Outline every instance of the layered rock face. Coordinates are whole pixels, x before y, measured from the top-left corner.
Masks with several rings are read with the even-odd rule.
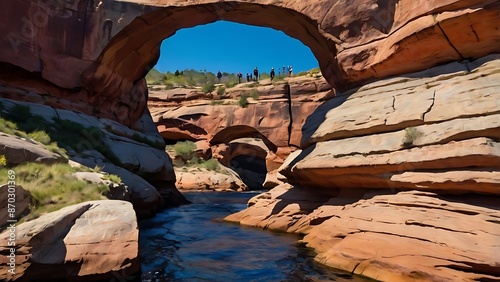
[[[248,87],[248,82],[232,88],[228,88],[222,96],[214,93],[205,94],[198,89],[175,89],[159,91],[152,90],[148,102],[148,108],[161,135],[167,140],[190,140],[194,141],[209,140],[211,144],[225,143],[238,138],[250,137],[264,139],[268,147],[274,151],[279,147],[286,147],[290,146],[299,147],[302,136],[301,130],[307,117],[324,101],[334,96],[334,92],[331,87],[322,77],[303,76],[286,80],[290,88],[290,103],[285,88],[285,82],[280,82],[273,85],[268,81],[257,87]],[[243,95],[250,97],[248,104],[243,107],[237,104],[238,99]],[[253,93],[257,94],[258,98],[251,98]]]
[[[305,148],[292,154],[279,169],[291,184],[281,185],[249,201],[249,208],[225,219],[272,230],[306,234],[303,241],[318,252],[317,260],[333,267],[385,281],[449,281],[496,280],[500,279],[499,252],[499,240],[500,164],[498,144],[500,131],[498,120],[500,108],[500,55],[495,54],[470,62],[454,63],[407,75],[378,81],[338,95],[321,106],[308,119],[303,128],[302,144]]]
[[[47,91],[50,98],[43,102],[56,104],[55,100],[65,100],[66,106],[99,116],[111,118],[131,127],[141,116],[146,103],[147,91],[141,79],[158,58],[160,42],[180,29],[223,19],[252,25],[265,26],[281,30],[309,46],[318,60],[324,76],[330,84],[340,90],[348,89],[365,81],[428,68],[440,63],[471,58],[478,58],[499,49],[500,32],[493,23],[498,19],[500,8],[496,0],[450,0],[421,3],[410,0],[390,1],[366,0],[346,1],[294,1],[244,0],[225,2],[210,0],[187,1],[164,0],[157,1],[139,0],[126,2],[104,1],[43,2],[37,1],[19,3],[13,0],[2,2],[0,33],[1,61],[35,73],[16,74],[15,79],[4,79],[16,70],[4,65],[3,82],[28,90],[37,89]],[[20,80],[37,81],[27,88]],[[15,99],[25,99],[21,93],[10,93]],[[66,40],[58,40],[62,34]]]
[[[9,259],[5,254],[0,258],[0,278],[5,281],[33,281],[37,280],[52,281],[60,280],[83,281],[113,279],[119,277],[124,279],[133,277],[140,269],[138,238],[138,228],[135,213],[130,203],[122,201],[92,201],[64,208],[58,211],[46,214],[34,220],[20,224],[15,227],[16,241],[15,275],[9,272]],[[2,254],[10,253],[7,243],[11,233],[10,228],[0,235],[2,244],[0,250]],[[91,232],[97,228],[100,232]]]
[[[499,91],[499,75],[500,61],[498,55],[493,55],[468,63],[455,63],[423,72],[368,84],[352,92],[330,100],[311,116],[304,126],[302,144],[309,147],[288,167],[283,172],[293,184],[330,188],[380,188],[439,189],[499,194],[498,184],[499,152],[496,141],[500,139],[500,130],[498,120],[500,108]]]
[[[248,87],[254,83],[244,83],[228,89],[221,95],[213,93],[206,94],[197,89],[152,90],[148,106],[159,132],[163,138],[169,142],[189,140],[194,141],[199,147],[200,157],[217,159],[225,166],[234,169],[250,189],[263,189],[267,172],[275,171],[289,154],[299,146],[302,135],[301,129],[309,115],[323,102],[333,97],[335,93],[321,75],[311,75],[292,78],[286,78],[286,82],[271,83],[269,79],[262,81],[258,87]],[[244,95],[248,96],[248,105],[238,105],[238,100]],[[189,179],[184,172],[180,171],[185,179]],[[199,176],[197,182],[202,183]],[[202,184],[199,189],[205,189]],[[207,184],[214,182],[209,180]]]

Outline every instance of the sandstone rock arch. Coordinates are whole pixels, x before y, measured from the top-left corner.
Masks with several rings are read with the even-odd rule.
[[[226,1],[204,0],[145,0],[103,1],[83,0],[67,2],[57,1],[33,1],[21,2],[10,0],[2,2],[0,32],[0,61],[40,74],[42,78],[60,89],[49,91],[48,96],[57,98],[49,104],[61,107],[70,104],[79,110],[95,116],[111,118],[132,127],[140,119],[146,107],[147,91],[142,78],[157,59],[159,43],[179,29],[220,20],[225,20],[270,27],[281,30],[309,46],[318,60],[324,75],[334,87],[341,91],[375,79],[422,70],[442,63],[480,57],[498,50],[500,35],[496,25],[500,8],[497,0],[449,0],[421,2],[410,0],[358,0],[348,1],[242,0]],[[38,85],[33,87],[43,92],[49,86],[41,84],[36,77]],[[26,95],[13,93],[11,98],[24,100]],[[4,73],[12,72],[1,65]]]
[[[277,152],[277,146],[264,135],[255,128],[245,125],[235,125],[226,128],[220,131],[213,136],[210,141],[211,145],[214,145],[222,143],[229,143],[234,140],[241,138],[257,138],[262,140],[270,151]]]
[[[259,3],[245,3],[241,1],[206,3],[212,1],[202,1],[195,5],[167,7],[139,16],[119,32],[114,37],[106,46],[100,55],[83,73],[82,85],[90,91],[127,100],[124,104],[144,103],[140,97],[144,95],[143,85],[141,80],[156,63],[160,53],[159,47],[163,40],[173,35],[177,30],[222,20],[272,28],[283,31],[290,36],[298,39],[311,49],[332,85],[341,85],[343,80],[335,78],[342,77],[335,58],[336,47],[321,34],[317,27],[318,23],[305,15],[300,13],[295,10],[277,5],[263,5]],[[200,52],[203,48],[203,43],[200,41]],[[126,104],[120,106],[127,108]]]

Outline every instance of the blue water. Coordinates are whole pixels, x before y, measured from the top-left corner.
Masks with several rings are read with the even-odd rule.
[[[185,193],[185,196],[194,203],[192,204],[163,211],[154,218],[140,221],[140,247],[142,263],[142,281],[187,281],[191,282],[206,281],[240,281],[244,282],[255,281],[366,281],[362,278],[354,277],[317,264],[313,260],[313,252],[297,243],[298,236],[287,234],[279,234],[254,228],[247,228],[221,221],[226,216],[245,208],[247,200],[257,193],[223,193],[213,192],[201,193]]]

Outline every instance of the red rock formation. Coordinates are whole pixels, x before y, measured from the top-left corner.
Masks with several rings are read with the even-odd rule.
[[[5,281],[32,281],[41,279],[82,281],[115,279],[117,274],[127,277],[131,277],[140,271],[139,246],[139,233],[136,216],[131,204],[123,201],[112,201],[105,200],[87,202],[67,207],[57,211],[43,215],[36,219],[17,225],[15,229],[16,241],[16,246],[15,276],[8,272],[9,268],[7,255],[0,257],[0,280]],[[7,243],[11,233],[9,229],[0,234],[1,243],[0,248],[1,253],[10,253],[10,247]]]
[[[324,75],[331,85],[341,90],[358,85],[364,81],[428,68],[437,64],[467,58],[478,58],[499,49],[499,32],[494,23],[498,17],[500,8],[496,0],[450,0],[421,3],[408,0],[392,1],[365,0],[316,2],[312,1],[234,1],[230,3],[208,0],[186,1],[160,0],[153,3],[162,7],[147,6],[151,1],[137,0],[133,3],[106,1],[44,2],[36,1],[20,3],[11,0],[2,2],[0,33],[1,61],[41,74],[42,78],[62,88],[57,99],[67,99],[75,104],[86,104],[86,113],[114,119],[130,126],[140,117],[145,107],[147,92],[141,79],[158,58],[160,42],[180,29],[223,19],[253,25],[266,26],[281,30],[310,47],[319,62]],[[79,95],[70,95],[78,88]],[[16,99],[24,99],[23,95],[17,94]],[[65,40],[56,40],[62,36]]]

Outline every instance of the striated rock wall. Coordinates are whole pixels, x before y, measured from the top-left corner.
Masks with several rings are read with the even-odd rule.
[[[329,100],[310,116],[303,128],[302,145],[308,147],[282,172],[292,184],[314,187],[333,188],[404,188],[432,190],[464,191],[500,194],[498,183],[500,129],[498,121],[500,110],[500,71],[500,55],[491,55],[472,62],[454,63],[425,71],[372,83]]]
[[[198,89],[180,89],[158,90],[162,87],[153,87],[148,105],[158,130],[167,143],[188,140],[197,141],[199,148],[207,146],[202,157],[218,159],[222,164],[235,170],[250,189],[262,190],[265,185],[266,172],[275,171],[287,156],[299,146],[302,135],[301,129],[309,115],[324,101],[334,96],[335,92],[320,75],[316,76],[309,75],[292,78],[286,78],[286,82],[276,82],[272,85],[269,79],[260,81],[259,87],[255,87],[254,83],[245,83],[226,89],[223,95],[202,92]],[[239,105],[238,101],[245,94],[248,98],[248,105]],[[288,88],[291,93],[288,98]]]
[[[330,266],[384,281],[492,281],[500,279],[499,252],[500,168],[500,130],[498,121],[500,108],[500,55],[493,54],[474,61],[449,64],[420,72],[378,81],[340,94],[323,104],[308,119],[303,128],[302,144],[304,148],[291,154],[279,170],[291,184],[283,184],[250,200],[247,209],[227,217],[226,220],[277,231],[307,234],[302,241],[317,251],[317,260]]]
[[[274,152],[279,147],[286,147],[290,146],[299,147],[302,136],[301,130],[308,116],[324,101],[332,97],[334,92],[322,77],[317,78],[304,76],[286,80],[290,84],[291,100],[290,106],[284,87],[285,83],[278,83],[274,85],[263,85],[253,88],[247,87],[248,82],[233,88],[228,88],[222,98],[215,94],[205,94],[197,89],[177,89],[158,91],[152,91],[148,106],[158,130],[165,140],[208,140],[212,143],[226,143],[237,138],[248,137],[265,138],[268,145]],[[243,94],[249,96],[249,104],[244,107],[237,104],[238,100]],[[258,94],[258,98],[251,98],[253,90]]]

